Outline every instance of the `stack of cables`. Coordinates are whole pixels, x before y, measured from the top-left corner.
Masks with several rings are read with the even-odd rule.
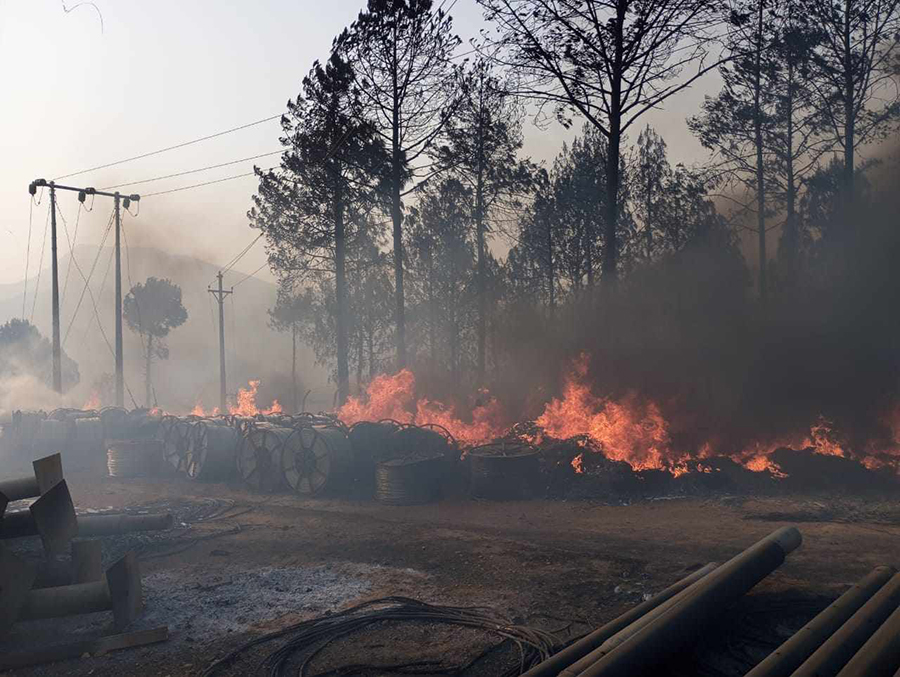
[[[295,674],[299,677],[323,677],[327,675],[394,674],[460,674],[510,641],[518,649],[519,661],[499,675],[506,677],[518,675],[550,656],[564,643],[552,632],[518,625],[487,608],[438,606],[408,598],[393,596],[363,603],[341,612],[301,622],[278,631],[255,638],[215,661],[202,673],[202,677],[220,675],[244,658],[251,649],[276,640],[283,640],[280,646],[265,657],[256,671],[251,670],[245,665],[233,674],[267,674],[273,677]],[[356,664],[316,673],[311,672],[311,662],[335,641],[384,622],[414,622],[443,624],[485,631],[501,638],[501,642],[461,665],[449,666],[414,660],[403,664],[381,665]]]
[[[108,442],[107,461],[108,473],[110,477],[137,477],[150,476],[159,474],[164,456],[163,452],[164,446],[161,441],[150,439],[141,439],[137,440],[117,440]]]

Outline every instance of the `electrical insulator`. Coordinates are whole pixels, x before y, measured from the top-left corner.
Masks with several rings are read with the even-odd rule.
[[[124,196],[123,203],[124,209],[128,210],[130,206],[130,198],[126,196],[125,198]]]
[[[84,203],[86,198],[86,194],[83,190],[78,192],[78,198],[79,202]]]

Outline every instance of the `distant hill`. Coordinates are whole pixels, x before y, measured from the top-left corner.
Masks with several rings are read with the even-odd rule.
[[[181,287],[188,320],[168,336],[170,358],[154,363],[154,382],[159,404],[174,411],[189,409],[200,400],[208,408],[218,403],[218,310],[207,286],[214,284],[219,267],[199,259],[146,247],[133,247],[130,251],[130,271],[123,251],[123,296],[133,283],[143,282],[149,276],[167,278]],[[259,402],[266,404],[277,396],[285,405],[289,401],[291,346],[290,335],[273,331],[268,325],[268,310],[276,303],[276,285],[251,276],[241,283],[226,303],[226,359],[229,393],[252,379],[262,379]],[[62,330],[65,351],[79,363],[82,382],[77,392],[88,396],[91,383],[102,374],[114,372],[114,360],[99,328],[90,295],[86,293],[73,323],[72,317],[85,284],[74,265],[63,297],[69,255],[59,259]],[[112,248],[100,250],[97,267],[90,281],[101,323],[111,345],[114,341],[114,265],[110,265]],[[313,353],[304,347],[298,357],[302,389],[313,388],[309,406],[323,406],[332,399],[323,369],[313,366]],[[140,338],[125,326],[124,337],[127,384],[139,404],[143,404],[144,393]],[[50,269],[42,270],[33,321],[46,337],[51,334]],[[0,323],[22,315],[22,282],[0,285]],[[98,254],[98,247],[82,245],[75,248],[75,259],[86,276]],[[31,317],[33,293],[38,279],[37,274],[29,280],[26,319]],[[247,274],[232,270],[225,277],[226,288],[242,280]]]

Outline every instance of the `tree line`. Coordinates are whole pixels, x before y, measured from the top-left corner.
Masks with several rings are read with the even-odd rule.
[[[261,171],[249,219],[266,237],[269,261],[281,284],[271,323],[313,346],[319,360],[333,368],[340,401],[376,374],[407,366],[454,389],[484,385],[509,363],[510,340],[527,340],[528,326],[602,311],[637,280],[667,273],[673,260],[690,260],[699,253],[745,294],[749,276],[738,243],[740,230],[752,230],[758,242],[757,302],[763,309],[827,281],[838,251],[863,235],[857,217],[867,196],[866,167],[858,152],[888,135],[900,115],[897,83],[900,0],[478,0],[488,27],[463,55],[451,16],[430,0],[370,0],[357,19],[334,40],[329,56],[315,63],[281,119],[283,154],[279,168]],[[723,85],[687,123],[710,155],[700,166],[672,165],[664,139],[646,123],[646,116],[715,70]],[[555,123],[576,129],[550,165],[535,163],[522,153],[525,126]],[[770,244],[772,230],[781,230],[777,245]]]

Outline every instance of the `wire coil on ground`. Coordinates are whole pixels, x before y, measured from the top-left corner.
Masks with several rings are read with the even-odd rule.
[[[335,640],[384,622],[422,623],[446,625],[482,630],[512,644],[517,648],[515,664],[496,674],[500,677],[518,675],[547,657],[563,643],[554,633],[521,625],[487,608],[439,606],[404,597],[388,597],[366,602],[346,610],[309,620],[254,638],[213,662],[202,672],[202,677],[211,677],[234,665],[252,648],[277,640],[286,639],[280,646],[268,654],[259,671],[274,676],[290,674],[309,675],[312,661]],[[422,663],[396,666],[360,665],[341,667],[335,674],[422,674]],[[431,665],[428,674],[462,674],[498,648],[496,644],[459,666]],[[301,657],[305,653],[297,667],[292,670],[292,659]],[[412,673],[410,668],[421,668]]]
[[[530,498],[540,489],[540,452],[535,448],[521,444],[495,443],[474,448],[467,455],[470,468],[470,489],[472,497],[491,500],[522,500]]]
[[[396,459],[377,464],[375,472],[375,499],[381,503],[389,505],[416,505],[432,502],[439,497],[440,477],[444,460],[442,456],[433,455],[429,457],[415,457]]]
[[[109,476],[122,478],[151,476],[159,474],[163,457],[161,441],[152,439],[145,440],[114,440],[107,443],[107,468]]]

